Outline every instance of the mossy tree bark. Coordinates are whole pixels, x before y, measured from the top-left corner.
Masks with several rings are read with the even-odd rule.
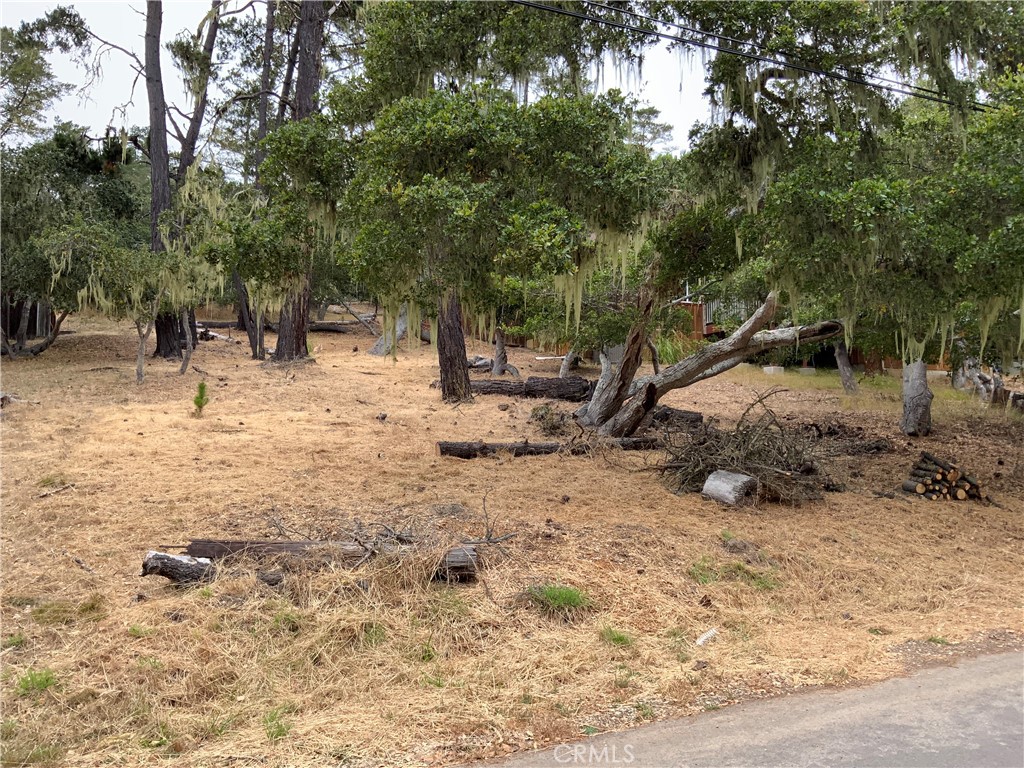
[[[461,305],[457,291],[453,288],[447,288],[440,298],[439,302],[437,347],[439,360],[442,397],[445,402],[458,403],[472,400],[469,375],[466,363],[467,356],[462,321]]]

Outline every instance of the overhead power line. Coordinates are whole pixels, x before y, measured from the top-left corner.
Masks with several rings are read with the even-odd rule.
[[[847,75],[839,72],[824,70],[796,62],[790,62],[772,57],[727,47],[691,37],[685,37],[658,30],[646,29],[623,22],[598,17],[565,8],[552,6],[530,0],[508,0],[514,4],[560,15],[571,17],[625,31],[634,32],[674,42],[700,47],[775,66],[876,89],[957,107],[955,102],[922,90],[912,90],[916,86],[898,85],[887,85],[871,81],[862,76]],[[988,106],[975,102],[969,102],[970,109],[977,111],[986,111]],[[634,14],[637,18],[645,18],[660,24],[657,19]],[[697,30],[692,30],[699,34],[706,34]],[[624,12],[619,9],[612,9],[618,12]]]

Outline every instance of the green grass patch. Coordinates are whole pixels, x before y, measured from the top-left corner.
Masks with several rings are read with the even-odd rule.
[[[376,647],[384,643],[387,638],[387,632],[385,627],[378,623],[371,622],[363,624],[361,628],[360,644],[366,647]]]
[[[76,617],[75,607],[68,601],[51,601],[38,604],[32,609],[31,614],[33,620],[42,625],[63,625],[72,623]]]
[[[927,639],[927,642],[937,645],[943,646],[950,645],[950,641],[940,636],[932,636]]]
[[[265,714],[263,720],[265,732],[270,741],[277,741],[287,736],[293,726],[291,722],[285,716],[295,711],[294,705],[287,704],[280,707],[275,708]]]
[[[736,562],[719,565],[712,561],[710,557],[705,556],[690,566],[688,570],[690,577],[700,584],[704,585],[727,580],[742,582],[760,591],[770,591],[778,588],[780,584],[774,574],[770,571],[756,569],[742,562]]]
[[[633,646],[634,642],[634,638],[629,634],[609,626],[605,626],[600,631],[600,638],[605,642],[611,645],[624,648]]]
[[[64,756],[65,748],[59,744],[39,744],[13,745],[6,743],[0,753],[0,764],[7,766],[21,766],[35,764],[56,764]]]
[[[76,606],[68,601],[50,601],[37,604],[31,611],[32,618],[39,624],[53,626],[70,624],[79,619],[93,621],[98,621],[106,615],[103,596],[95,592]]]
[[[295,613],[287,611],[280,611],[275,616],[273,620],[273,625],[275,629],[295,634],[300,633],[302,626],[302,617]]]
[[[727,578],[741,581],[756,589],[763,591],[770,591],[780,587],[779,583],[772,573],[755,569],[743,563],[738,562],[725,565],[721,573]]]
[[[0,649],[21,648],[25,646],[27,639],[23,633],[17,632],[4,637],[2,641],[0,641]]]
[[[719,572],[710,559],[705,556],[690,566],[688,573],[690,577],[700,584],[705,585],[718,581],[720,577]]]
[[[527,594],[532,603],[547,615],[565,618],[571,618],[593,607],[593,601],[579,589],[562,585],[552,584],[544,584],[531,587],[527,590]]]
[[[149,636],[154,631],[151,629],[140,625],[134,624],[129,627],[128,632],[129,635],[134,638],[143,638]]]
[[[103,618],[107,614],[104,605],[105,601],[103,596],[98,593],[94,593],[77,606],[76,611],[80,618],[92,621],[97,621]]]
[[[44,488],[54,488],[63,486],[68,484],[66,477],[62,474],[58,473],[56,474],[48,474],[42,477],[38,482],[39,487]]]
[[[56,685],[57,679],[54,673],[50,669],[33,670],[29,669],[17,680],[17,687],[19,695],[25,695],[42,692]]]

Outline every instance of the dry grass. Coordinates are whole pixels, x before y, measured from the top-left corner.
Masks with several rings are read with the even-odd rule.
[[[896,432],[886,388],[848,398],[821,380],[772,402],[777,413],[798,422],[838,416],[896,444],[894,455],[843,457],[834,469],[850,490],[798,508],[774,505],[731,511],[691,495],[677,497],[645,470],[645,458],[611,451],[595,456],[440,460],[432,451],[435,439],[538,439],[539,427],[528,419],[535,403],[482,397],[472,404],[450,409],[429,386],[437,366],[429,349],[400,350],[397,364],[365,356],[368,335],[322,335],[315,364],[280,367],[249,362],[243,345],[203,343],[193,361],[210,374],[203,419],[190,418],[199,373],[178,376],[170,363],[149,361],[145,386],[134,386],[131,330],[73,318],[70,334],[39,359],[4,365],[3,389],[42,403],[5,408],[3,426],[2,734],[5,762],[142,764],[162,755],[189,767],[253,760],[269,765],[417,765],[448,764],[801,686],[879,679],[903,670],[900,646],[937,637],[954,644],[999,629],[1022,631],[1022,424],[943,395],[937,398],[935,436],[911,443]],[[431,553],[411,560],[373,560],[359,569],[299,568],[275,591],[242,569],[205,588],[182,591],[137,576],[145,550],[195,537],[273,538],[281,525],[319,538],[375,520],[434,534],[439,541],[484,534],[483,497],[498,533],[519,532],[502,553],[491,551],[484,581],[463,587],[431,583]],[[896,487],[921,448],[955,459],[978,476],[1003,507],[876,497]],[[736,421],[746,404],[777,381],[746,369],[671,395],[666,403]],[[540,609],[528,592],[546,584],[578,589],[590,601],[586,609],[560,615]],[[525,374],[554,374],[558,361],[538,363],[526,350],[513,350],[512,361]],[[694,640],[711,627],[719,636],[700,648]]]

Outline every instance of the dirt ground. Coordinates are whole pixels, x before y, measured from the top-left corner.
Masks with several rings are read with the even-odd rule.
[[[1020,646],[1024,624],[1024,423],[1016,416],[989,412],[937,382],[933,436],[911,440],[897,432],[898,382],[866,382],[857,397],[844,396],[834,375],[767,377],[750,366],[667,396],[665,403],[729,421],[774,383],[789,388],[770,402],[787,423],[839,424],[866,440],[890,439],[892,452],[832,456],[829,469],[847,489],[811,503],[727,509],[694,494],[676,495],[651,468],[663,456],[602,449],[592,456],[496,457],[467,461],[437,457],[435,440],[544,440],[530,413],[539,402],[486,396],[456,408],[440,402],[435,355],[429,347],[399,350],[396,361],[368,356],[369,333],[314,334],[315,362],[282,367],[250,361],[244,339],[202,343],[184,376],[168,361],[148,360],[144,386],[134,384],[134,329],[73,317],[67,334],[39,359],[4,363],[2,387],[23,399],[4,408],[2,426],[2,721],[3,763],[112,764],[335,766],[449,765],[804,687],[868,682],[967,652]],[[515,532],[503,548],[489,548],[483,579],[467,586],[432,583],[424,560],[373,560],[358,569],[297,567],[279,588],[266,587],[242,565],[203,589],[180,590],[138,572],[145,552],[201,538],[331,538],[380,522],[440,543]],[[980,481],[998,504],[929,502],[895,492],[922,448],[957,462]],[[590,606],[568,619],[544,614],[527,597],[532,586],[565,585],[584,592]],[[512,349],[509,360],[525,375],[556,375],[559,361],[537,361],[532,350]],[[209,399],[201,418],[192,417],[197,382],[206,379]],[[488,345],[472,341],[469,353],[488,354]],[[717,635],[702,646],[695,640],[713,628]]]

